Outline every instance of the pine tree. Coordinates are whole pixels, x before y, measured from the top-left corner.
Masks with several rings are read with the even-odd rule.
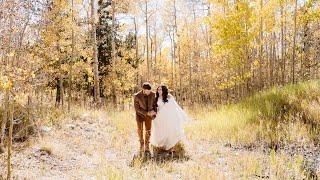
[[[99,0],[98,3],[99,7],[98,9],[98,13],[99,19],[97,29],[98,51],[99,69],[101,77],[102,76],[104,76],[108,74],[108,68],[105,66],[109,66],[111,65],[112,53],[112,19],[111,4],[111,0]],[[116,53],[118,50],[120,45],[120,41],[119,37],[117,33],[119,28],[119,24],[117,23],[116,23],[114,31],[115,37],[115,47]]]

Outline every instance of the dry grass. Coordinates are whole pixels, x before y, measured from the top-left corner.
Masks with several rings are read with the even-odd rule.
[[[217,141],[221,141],[225,143],[240,144],[245,146],[260,145],[271,146],[275,145],[298,144],[300,145],[320,142],[319,137],[319,129],[317,129],[320,119],[319,108],[320,110],[320,85],[319,81],[312,82],[293,85],[282,88],[275,88],[265,92],[253,96],[238,104],[228,106],[224,106],[217,109],[201,106],[190,108],[189,113],[197,120],[187,125],[186,129],[189,133],[191,139],[211,139]],[[195,133],[199,136],[194,136]]]
[[[49,155],[53,155],[51,154],[53,153],[52,146],[45,144],[47,145],[42,145],[39,150],[40,151]]]
[[[176,165],[173,167],[171,161],[161,166],[152,163],[144,166],[142,162],[135,162],[135,169],[144,169],[143,176],[137,176],[141,179],[146,178],[146,174],[161,172],[165,169],[170,174],[179,174],[179,176],[169,176],[187,179],[198,179],[215,178],[220,179],[234,177],[243,179],[260,178],[283,179],[299,179],[308,178],[306,170],[302,167],[305,160],[302,156],[289,156],[282,152],[276,153],[273,151],[269,154],[262,153],[263,147],[273,147],[273,145],[279,145],[283,147],[289,145],[298,146],[311,145],[317,140],[318,136],[317,130],[312,131],[311,122],[316,122],[320,120],[316,110],[320,108],[319,103],[319,93],[320,87],[318,82],[310,82],[310,83],[294,85],[283,88],[276,88],[250,98],[239,104],[228,106],[224,106],[219,108],[203,107],[199,106],[186,108],[188,113],[193,119],[185,125],[185,131],[190,144],[188,146],[189,154],[193,155],[197,158],[192,165],[186,162],[183,168]],[[108,115],[110,123],[116,127],[117,131],[114,136],[116,140],[113,143],[116,148],[120,148],[124,145],[118,141],[124,142],[131,141],[135,135],[135,123],[133,110],[119,112],[109,111]],[[248,151],[244,149],[227,154],[221,151],[227,150],[218,146],[210,156],[204,155],[199,158],[199,155],[208,153],[210,150],[195,147],[205,145],[210,146],[230,144],[230,146],[243,147],[257,147],[252,151]],[[220,158],[225,160],[227,165],[221,165],[228,169],[223,171],[217,162]],[[215,153],[216,149],[220,149],[220,153]],[[179,173],[183,169],[185,173]],[[127,173],[131,171],[125,171]]]
[[[191,116],[191,120],[185,124],[185,132],[187,137],[186,154],[192,158],[188,160],[159,162],[155,161],[146,161],[136,158],[131,168],[130,163],[133,157],[138,150],[139,146],[136,130],[135,115],[133,109],[123,111],[103,110],[88,110],[76,107],[72,112],[64,114],[59,110],[53,111],[46,122],[47,125],[52,125],[57,128],[52,134],[46,135],[38,142],[31,145],[39,147],[41,151],[45,152],[55,160],[58,165],[66,169],[52,169],[50,163],[42,163],[38,166],[41,177],[47,172],[59,174],[58,178],[131,179],[256,179],[260,178],[279,179],[308,179],[308,171],[304,168],[305,158],[299,154],[291,156],[282,151],[265,151],[264,147],[276,142],[282,145],[310,145],[318,139],[317,131],[310,131],[311,121],[302,122],[307,114],[314,123],[317,119],[317,110],[318,106],[317,93],[314,89],[319,87],[312,82],[310,85],[299,85],[281,89],[275,89],[263,94],[248,99],[240,104],[215,108],[198,106],[186,108],[187,113]],[[288,111],[277,110],[284,104],[288,105]],[[28,168],[17,172],[30,172]],[[303,112],[304,115],[297,116],[296,112]],[[305,103],[296,103],[305,98]],[[70,129],[69,124],[74,125],[73,129]],[[17,154],[15,162],[19,161]],[[33,168],[34,173],[39,170]],[[246,147],[255,147],[250,149]],[[48,175],[44,177],[52,177]]]
[[[247,121],[241,122],[237,117],[246,119],[251,115],[249,112],[242,117],[236,116],[240,112],[235,111],[227,117],[234,116],[234,121],[228,121],[226,114],[231,110],[227,109],[210,111],[197,109],[198,113],[197,120],[193,120],[187,123],[185,130],[189,141],[187,153],[191,156],[191,160],[183,162],[168,162],[160,164],[153,162],[144,163],[142,160],[136,159],[132,168],[116,168],[109,165],[105,166],[103,171],[99,171],[101,177],[111,177],[114,179],[162,179],[166,176],[166,179],[174,179],[178,178],[185,179],[231,179],[235,178],[244,179],[269,178],[274,179],[305,178],[305,173],[301,167],[301,162],[296,160],[298,158],[276,153],[272,154],[265,154],[259,149],[251,152],[246,150],[232,151],[222,145],[226,142],[253,143],[257,140],[251,133],[260,131],[253,125],[248,125]],[[115,136],[121,134],[112,143],[115,148],[120,150],[122,148],[126,149],[129,147],[137,150],[139,144],[124,145],[123,142],[137,140],[135,133],[135,125],[134,116],[132,116],[133,111],[126,111],[124,112],[113,112],[108,114],[109,120],[117,129]],[[306,131],[299,129],[298,134],[293,136],[305,135]],[[290,129],[299,128],[298,124],[291,124],[295,127],[289,127]],[[210,113],[210,117],[205,115]],[[201,116],[206,118],[198,118]]]
[[[71,130],[63,125],[59,125],[57,130],[51,135],[46,136],[32,146],[40,147],[41,151],[46,151],[51,160],[62,163],[62,165],[51,166],[47,160],[39,164],[36,168],[31,170],[27,168],[22,171],[23,165],[17,173],[25,175],[30,178],[35,177],[46,177],[86,179],[90,178],[99,179],[255,179],[261,177],[268,177],[272,179],[302,178],[305,176],[303,172],[300,168],[302,161],[295,157],[290,157],[280,154],[265,154],[258,150],[254,151],[238,150],[234,150],[223,146],[219,140],[219,136],[227,139],[233,135],[228,135],[228,132],[235,135],[238,132],[230,132],[231,129],[241,125],[236,122],[229,124],[222,118],[224,113],[212,112],[216,117],[221,117],[221,122],[210,122],[214,119],[204,119],[192,120],[186,124],[186,134],[188,138],[187,153],[192,158],[187,161],[170,161],[160,162],[149,161],[145,162],[137,159],[133,167],[128,166],[131,160],[133,155],[138,149],[138,139],[136,133],[136,126],[134,116],[132,110],[117,112],[113,112],[102,110],[84,110],[79,109],[74,113],[70,113],[66,120],[60,119],[61,122],[69,124],[72,123],[76,125],[76,129]],[[88,138],[88,136],[86,128],[96,130],[92,132],[92,138]],[[101,138],[96,138],[98,132],[101,134]],[[77,161],[70,161],[73,157]],[[213,131],[208,131],[209,127]],[[31,175],[31,171],[36,175]],[[202,131],[207,131],[207,134]],[[20,161],[16,159],[15,162]],[[64,168],[59,169],[60,166]]]

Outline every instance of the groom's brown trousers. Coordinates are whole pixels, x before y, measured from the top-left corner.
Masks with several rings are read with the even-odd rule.
[[[143,150],[143,147],[145,147],[145,150],[149,150],[149,147],[151,132],[152,118],[147,116],[144,120],[145,121],[138,121],[137,119],[137,130],[139,138],[140,144],[140,150]],[[143,138],[143,131],[145,125],[145,138]]]

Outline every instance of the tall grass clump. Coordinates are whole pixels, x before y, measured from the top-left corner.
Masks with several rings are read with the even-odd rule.
[[[290,85],[283,87],[277,87],[254,95],[235,105],[227,105],[216,109],[198,108],[195,110],[190,108],[189,114],[197,114],[193,117],[199,120],[185,128],[192,133],[189,134],[199,133],[200,137],[217,139],[226,142],[243,144],[251,146],[261,144],[268,146],[275,147],[288,144],[293,144],[302,145],[306,143],[311,143],[318,144],[320,139],[319,133],[320,115],[320,81],[311,81],[294,85]]]

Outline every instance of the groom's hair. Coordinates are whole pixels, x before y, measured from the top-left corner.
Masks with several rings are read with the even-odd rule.
[[[151,90],[151,84],[147,82],[146,82],[142,84],[142,89]]]

